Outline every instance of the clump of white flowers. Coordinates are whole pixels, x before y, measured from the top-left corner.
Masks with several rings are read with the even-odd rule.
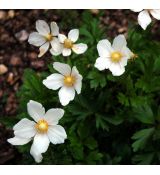
[[[50,27],[49,26],[44,20],[37,20],[36,23],[36,28],[38,32],[34,32],[29,35],[29,37],[28,42],[33,45],[39,47],[40,47],[40,52],[38,56],[38,57],[42,57],[48,50],[51,44],[51,46],[53,51],[57,53],[57,54],[61,53],[61,46],[58,38],[57,37],[59,33],[59,29],[58,25],[54,22],[51,22]]]
[[[39,103],[31,100],[27,105],[28,113],[34,120],[34,121],[28,120],[30,119],[25,118],[20,121],[13,127],[14,133],[14,137],[10,139],[7,141],[13,145],[22,145],[26,144],[32,140],[33,140],[33,143],[31,147],[30,153],[34,158],[37,163],[41,162],[43,157],[42,158],[42,153],[46,152],[49,146],[50,142],[53,144],[59,144],[64,143],[64,141],[67,137],[66,133],[63,127],[59,125],[58,124],[59,120],[63,117],[64,113],[64,110],[59,108],[53,108],[49,110],[45,113],[45,110],[43,106]]]
[[[64,110],[59,108],[53,108],[49,110],[45,113],[44,107],[39,103],[35,101],[30,100],[27,105],[28,113],[34,120],[34,121],[25,118],[18,122],[13,128],[15,137],[11,138],[7,141],[13,145],[23,145],[33,140],[33,143],[31,147],[30,153],[34,158],[37,163],[41,162],[43,158],[41,154],[46,152],[49,146],[50,142],[54,144],[59,144],[63,143],[67,137],[66,133],[63,127],[58,124],[59,120],[64,116]],[[71,29],[67,36],[59,33],[59,28],[55,22],[51,22],[50,27],[46,22],[42,20],[36,21],[36,26],[37,32],[32,32],[29,36],[28,42],[33,45],[39,47],[40,52],[38,58],[42,56],[50,49],[51,54],[56,55],[62,54],[63,56],[67,56],[71,55],[72,51],[77,54],[81,54],[85,52],[88,48],[87,44],[81,43],[76,43],[79,37],[79,29]],[[111,71],[114,76],[118,76],[122,75],[125,71],[125,67],[127,64],[128,59],[134,57],[134,55],[127,46],[127,43],[124,35],[118,35],[114,40],[112,45],[107,39],[102,40],[97,43],[97,48],[99,55],[94,66],[101,71],[107,69]],[[61,105],[66,106],[71,101],[75,98],[75,94],[81,94],[82,82],[83,77],[74,65],[72,69],[68,64],[57,62],[53,62],[53,68],[59,73],[54,73],[49,76],[43,80],[43,84],[49,89],[54,90],[60,89],[58,93],[59,98]],[[150,13],[155,17],[160,18],[157,10],[151,11],[150,9]],[[142,20],[142,13],[149,16],[149,11],[142,11],[140,15],[139,15]],[[140,21],[144,29],[149,22],[144,22]]]
[[[63,106],[67,105],[68,103],[74,99],[75,95],[75,91],[78,93],[76,94],[80,94],[82,85],[82,77],[79,73],[76,67],[74,66],[71,70],[71,68],[69,65],[57,62],[55,62],[52,67],[60,73],[56,73],[52,74],[49,76],[44,80],[43,79],[43,84],[48,88],[53,90],[57,90],[57,89],[61,88],[58,93],[60,102]]]
[[[72,51],[76,53],[76,54],[80,54],[84,53],[87,49],[88,48],[86,44],[80,43],[76,44],[78,43],[74,43],[78,40],[79,36],[79,30],[77,29],[72,29],[74,30],[70,30],[69,34],[68,32],[68,37],[64,36],[66,35],[60,34],[58,36],[59,40],[61,44],[61,47],[62,51],[61,51],[63,56],[67,56],[71,55],[71,53]],[[57,55],[57,53],[52,49],[50,50],[53,55]]]
[[[160,9],[143,9],[145,10],[141,9],[133,9],[132,11],[136,12],[140,12],[138,16],[138,22],[141,27],[145,30],[147,27],[151,22],[152,21],[151,18],[150,13],[155,19],[160,20]]]
[[[36,28],[38,32],[34,32],[29,35],[29,37],[28,42],[33,45],[39,47],[40,47],[40,52],[38,56],[38,57],[42,57],[49,49],[51,44],[51,48],[50,51],[52,55],[56,56],[62,53],[63,56],[67,56],[71,55],[71,51],[75,52],[76,54],[80,54],[84,53],[87,49],[88,48],[86,44],[80,43],[74,43],[78,40],[79,36],[79,31],[78,29],[74,29],[69,32],[67,38],[65,35],[61,34],[59,34],[59,28],[56,22],[51,22],[50,27],[49,26],[44,20],[37,20],[36,23]]]
[[[124,35],[118,35],[114,40],[112,46],[111,43],[106,39],[102,40],[98,42],[97,47],[98,52],[99,54],[99,58],[97,58],[95,65],[95,67],[101,71],[107,69],[109,69],[112,73],[114,76],[118,76],[122,75],[125,71],[125,67],[127,64],[128,59],[130,59],[133,53],[130,50],[127,46],[127,43],[125,38]]]

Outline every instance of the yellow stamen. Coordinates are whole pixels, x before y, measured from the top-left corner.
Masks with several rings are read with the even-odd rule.
[[[53,37],[50,33],[45,36],[45,37],[47,41],[51,41],[53,38]]]
[[[122,58],[122,54],[120,52],[116,51],[111,53],[111,58],[112,62],[116,62],[115,63],[119,62]]]
[[[72,76],[68,75],[70,76],[65,76],[64,80],[64,84],[69,87],[72,87],[74,84],[76,80],[74,76]]]
[[[48,122],[46,120],[42,119],[43,120],[39,120],[35,126],[36,130],[40,133],[46,133],[48,130]]]
[[[73,42],[69,39],[65,39],[64,42],[64,47],[70,49],[73,47]]]

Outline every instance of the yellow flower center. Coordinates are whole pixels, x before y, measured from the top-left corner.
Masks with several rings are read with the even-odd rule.
[[[47,41],[51,41],[53,38],[53,37],[50,33],[46,35],[45,38]]]
[[[42,119],[43,120],[39,120],[35,126],[36,130],[40,133],[46,133],[48,130],[48,124],[46,120]]]
[[[64,47],[70,49],[73,47],[73,42],[69,39],[65,39],[64,42]]]
[[[76,80],[74,76],[72,76],[68,75],[70,76],[65,76],[64,80],[64,84],[69,87],[72,87],[74,84]]]
[[[120,52],[116,51],[111,53],[111,58],[112,62],[116,62],[115,63],[119,62],[122,58],[122,54]]]

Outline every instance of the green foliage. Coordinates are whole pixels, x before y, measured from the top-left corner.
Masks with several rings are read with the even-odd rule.
[[[102,39],[108,38],[107,32],[104,27],[100,27],[99,17],[92,16],[88,11],[84,11],[79,20],[81,21],[80,34],[80,41],[87,43],[89,47],[86,53],[81,55],[72,54],[69,58],[63,58],[62,56],[54,57],[53,60],[70,64],[71,66],[75,65],[83,76],[83,85],[81,94],[77,96],[69,105],[64,108],[65,114],[60,122],[64,127],[67,132],[68,138],[64,144],[60,145],[52,145],[44,155],[43,164],[159,164],[160,160],[160,109],[159,105],[160,87],[160,42],[155,40],[150,28],[144,31],[139,27],[134,26],[129,30],[127,39],[129,47],[134,53],[138,55],[136,59],[129,61],[124,74],[119,77],[113,77],[109,71],[99,71],[93,66],[98,56],[96,48],[97,42]],[[29,100],[34,100],[43,104],[46,110],[52,107],[61,107],[58,98],[57,91],[53,91],[48,89],[42,84],[42,80],[54,71],[52,65],[48,65],[48,72],[37,73],[29,69],[25,70],[23,84],[18,94],[20,101],[19,114],[16,119],[29,117],[26,110],[26,105]],[[30,145],[18,147],[23,156],[20,164],[35,164],[29,153]]]

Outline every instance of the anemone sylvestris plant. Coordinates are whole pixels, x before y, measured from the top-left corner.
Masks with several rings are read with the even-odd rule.
[[[45,72],[38,73],[30,69],[25,69],[23,84],[18,94],[20,100],[18,122],[13,128],[15,136],[7,141],[14,145],[28,145],[22,146],[18,146],[18,150],[23,154],[22,162],[26,162],[34,164],[34,160],[46,164],[151,164],[157,164],[160,159],[160,109],[159,105],[160,79],[160,41],[156,40],[149,26],[145,31],[138,26],[131,24],[126,35],[118,34],[114,37],[108,35],[109,26],[100,25],[100,18],[103,14],[102,12],[96,17],[88,12],[90,11],[84,11],[81,16],[79,26],[71,30],[68,26],[68,34],[63,31],[63,25],[67,21],[56,22],[52,20],[50,26],[44,21],[38,19],[36,23],[36,28],[38,32],[31,33],[28,40],[29,43],[40,48],[40,52],[39,57],[44,56],[40,59],[45,59],[45,53],[50,49],[51,59],[48,68]],[[29,142],[33,139],[33,143],[30,150]],[[151,11],[151,15],[155,16],[156,11]],[[30,115],[35,121],[27,119]],[[68,25],[73,24],[74,20],[71,20]],[[27,153],[30,152],[34,159]],[[28,105],[28,115],[26,111]],[[47,112],[45,114],[44,106]]]

